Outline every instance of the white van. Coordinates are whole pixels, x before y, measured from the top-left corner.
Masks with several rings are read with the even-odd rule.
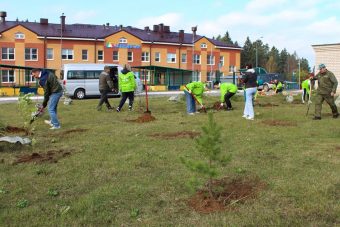
[[[63,84],[66,90],[66,94],[73,98],[82,99],[86,97],[93,96],[100,96],[99,87],[99,77],[100,73],[104,70],[104,66],[108,65],[113,67],[112,68],[110,73],[111,77],[114,73],[118,78],[118,74],[122,70],[122,66],[115,64],[64,64],[62,74]],[[140,93],[143,89],[143,85],[139,78],[136,78],[137,88],[136,93]],[[117,91],[116,93],[110,91],[109,95],[120,96],[120,92],[118,90],[118,84],[115,84]]]

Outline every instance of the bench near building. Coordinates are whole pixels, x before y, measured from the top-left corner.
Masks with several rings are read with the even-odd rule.
[[[162,24],[155,25],[151,28],[147,27],[141,29],[130,26],[116,25],[112,26],[108,23],[102,25],[80,24],[66,24],[66,16],[62,15],[59,23],[51,23],[45,18],[41,18],[39,22],[19,21],[21,20],[8,21],[6,12],[0,12],[0,64],[28,67],[34,67],[54,69],[58,77],[64,64],[71,63],[99,63],[108,64],[131,65],[142,81],[146,78],[149,85],[157,90],[158,85],[160,90],[176,89],[191,81],[213,81],[218,80],[220,76],[230,75],[235,68],[240,69],[240,59],[241,47],[228,44],[197,34],[197,27],[193,27],[189,34],[181,30],[175,32],[171,31],[169,26]],[[29,75],[29,71],[24,71],[24,79],[19,80],[18,71],[7,68],[1,67],[0,71],[1,75],[0,79],[1,87],[36,86],[34,79]]]

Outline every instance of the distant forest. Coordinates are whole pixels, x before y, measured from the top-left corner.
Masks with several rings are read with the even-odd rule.
[[[251,41],[248,36],[243,46],[238,44],[236,40],[235,43],[231,38],[228,31],[223,36],[219,35],[213,39],[221,41],[227,44],[231,44],[236,45],[243,47],[241,54],[241,67],[243,68],[247,63],[252,63],[255,68],[256,64],[256,48],[257,50],[257,63],[258,67],[262,67],[266,69],[269,73],[280,73],[284,75],[286,80],[296,81],[299,71],[299,63],[300,65],[300,70],[301,80],[306,79],[311,71],[309,65],[308,60],[304,58],[299,58],[296,52],[290,54],[286,49],[280,50],[274,46],[270,47],[268,44],[264,44],[260,39],[253,41]]]

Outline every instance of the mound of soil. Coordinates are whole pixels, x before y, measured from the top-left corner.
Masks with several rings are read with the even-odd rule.
[[[150,137],[154,137],[164,139],[169,139],[184,138],[188,137],[192,139],[200,135],[200,132],[186,131],[181,131],[183,132],[167,133],[157,133],[149,135]]]
[[[264,123],[262,124],[273,126],[297,126],[297,123],[295,122],[286,121],[282,120],[265,120],[261,122]]]
[[[225,108],[220,106],[220,102],[216,101],[218,102],[215,102],[212,108],[213,109],[219,111],[226,109]]]
[[[17,160],[13,162],[13,166],[14,165],[21,163],[32,163],[30,162],[36,163],[38,164],[47,162],[50,163],[56,163],[60,159],[68,156],[71,155],[72,150],[68,151],[62,150],[52,150],[48,151],[45,153],[37,153],[35,152],[31,154],[27,154],[16,156],[17,158]]]
[[[340,151],[340,146],[336,146],[335,149],[338,151]]]
[[[222,179],[213,181],[212,185],[215,190],[213,193],[213,197],[210,196],[207,189],[198,191],[193,197],[188,200],[188,205],[196,211],[202,213],[208,213],[230,209],[232,205],[237,204],[243,203],[247,200],[256,198],[257,193],[265,189],[267,184],[263,182],[256,178],[240,178],[232,179],[224,178]]]
[[[143,114],[143,115],[134,120],[127,120],[127,122],[131,122],[144,123],[156,120],[157,119],[150,114],[152,113],[146,113],[148,112],[144,113]]]
[[[5,132],[13,134],[22,133],[26,135],[30,135],[32,133],[27,130],[28,129],[12,126],[6,126],[4,130]]]

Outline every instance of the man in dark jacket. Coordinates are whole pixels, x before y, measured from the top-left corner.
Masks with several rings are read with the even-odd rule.
[[[106,106],[108,110],[113,110],[108,100],[108,96],[107,96],[110,91],[113,91],[114,86],[113,81],[114,80],[110,77],[110,73],[111,67],[109,66],[105,66],[104,69],[104,71],[100,74],[99,79],[99,90],[101,95],[99,103],[97,107],[97,110],[100,111],[102,107],[102,105],[105,101]]]
[[[47,104],[48,106],[48,111],[50,116],[50,120],[45,120],[46,124],[50,125],[52,130],[56,129],[60,129],[60,123],[57,117],[57,109],[58,103],[62,95],[63,91],[62,87],[54,73],[51,72],[47,70],[43,70],[36,68],[37,69],[32,69],[32,76],[37,79],[39,80],[39,84],[42,88],[43,86],[44,93],[43,108],[46,108]]]
[[[315,115],[314,120],[321,120],[321,116],[322,104],[324,100],[327,102],[331,109],[332,110],[333,118],[338,118],[339,114],[337,108],[336,104],[335,106],[334,96],[336,92],[337,88],[338,82],[336,78],[332,72],[326,69],[326,67],[324,64],[320,64],[319,67],[319,73],[315,76],[310,78],[313,80],[318,80],[318,87],[316,92],[315,109]]]

